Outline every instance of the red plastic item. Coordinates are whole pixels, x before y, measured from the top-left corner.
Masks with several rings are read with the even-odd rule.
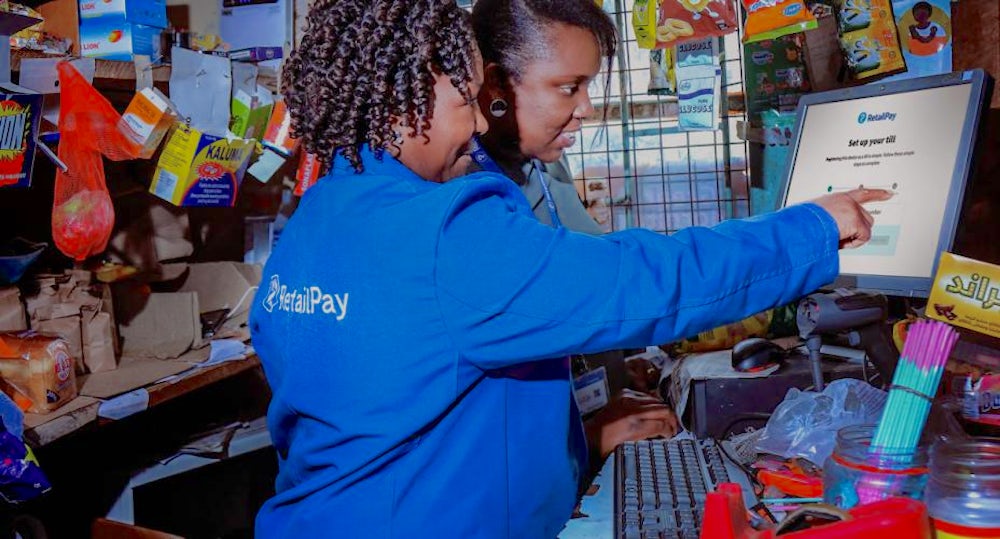
[[[115,217],[111,199],[106,186],[102,156],[112,160],[133,159],[139,155],[139,146],[116,129],[120,116],[108,101],[68,62],[57,63],[61,96],[59,124],[60,138],[57,156],[67,165],[68,171],[58,170],[56,176],[52,220],[53,240],[59,250],[79,262],[104,251],[113,228]]]
[[[781,539],[884,539],[888,538],[931,539],[932,531],[924,503],[912,499],[896,497],[848,510],[853,519],[819,526],[811,529],[780,535]],[[774,529],[754,530],[749,524],[740,486],[732,483],[720,484],[717,491],[707,495],[701,539],[772,539],[776,537]]]
[[[821,497],[823,487],[821,478],[809,476],[803,473],[798,473],[791,471],[760,470],[757,475],[758,480],[766,486],[773,486],[782,492],[791,496],[811,498],[816,497]]]

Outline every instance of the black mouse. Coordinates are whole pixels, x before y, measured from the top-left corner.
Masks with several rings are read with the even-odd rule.
[[[734,370],[741,372],[756,372],[783,363],[786,353],[782,347],[765,338],[748,338],[736,344],[732,350],[732,366]]]

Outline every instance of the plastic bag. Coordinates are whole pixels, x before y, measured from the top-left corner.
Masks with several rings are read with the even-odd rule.
[[[61,102],[59,122],[60,140],[57,155],[67,167],[67,171],[58,170],[56,176],[52,223],[53,238],[57,248],[67,256],[79,261],[104,251],[114,224],[114,209],[106,186],[102,155],[113,160],[133,159],[139,155],[140,148],[117,129],[120,116],[106,99],[68,62],[60,62],[57,66],[61,91]]]
[[[880,420],[888,394],[858,379],[841,379],[832,382],[820,393],[810,391],[804,392],[794,388],[790,389],[768,421],[756,447],[758,451],[777,455],[787,458],[802,457],[819,466],[823,465],[834,449],[836,433],[840,428],[853,425],[874,424]]]

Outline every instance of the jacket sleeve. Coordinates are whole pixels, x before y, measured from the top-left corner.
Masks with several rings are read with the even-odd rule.
[[[469,186],[458,196],[441,228],[435,265],[436,292],[441,314],[458,349],[466,359],[484,370],[563,355],[666,343],[786,303],[833,281],[838,271],[838,233],[835,222],[824,210],[812,204],[794,206],[769,215],[742,220],[730,220],[711,228],[690,227],[669,237],[639,228],[597,237],[542,225],[530,214],[527,205],[502,192]]]

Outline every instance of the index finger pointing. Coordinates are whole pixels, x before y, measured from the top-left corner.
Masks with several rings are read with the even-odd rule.
[[[884,201],[893,197],[895,193],[893,191],[882,189],[859,188],[846,192],[850,197],[860,204],[877,201]]]

